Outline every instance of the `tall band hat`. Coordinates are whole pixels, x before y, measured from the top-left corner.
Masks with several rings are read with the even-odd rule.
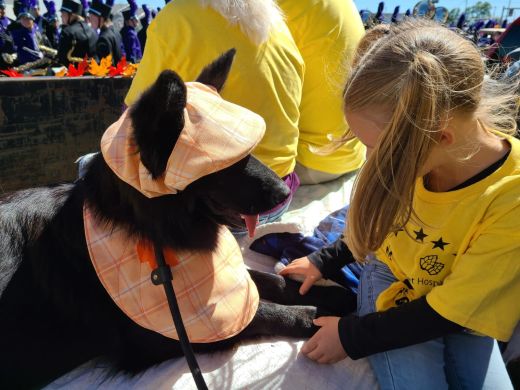
[[[82,9],[81,16],[85,18],[86,17],[87,17],[88,12],[90,4],[90,1],[86,0],[80,0],[80,1],[82,5]]]
[[[138,20],[137,16],[136,15],[138,8],[137,4],[135,0],[128,0],[129,8],[126,9],[122,11],[122,14],[125,21],[128,20],[133,19]]]
[[[102,17],[106,19],[109,19],[111,14],[112,8],[114,4],[114,0],[109,0],[105,3],[104,4],[102,0],[94,0],[91,4],[89,9],[88,12],[95,15]]]
[[[56,20],[57,18],[55,2],[52,0],[49,1],[45,0],[44,0],[44,4],[47,10],[47,12],[43,15],[46,20],[51,21]]]
[[[142,7],[144,14],[144,15],[140,20],[142,25],[149,25],[152,19],[152,16],[150,10],[146,4],[143,4]]]
[[[32,0],[17,0],[16,2],[15,0],[14,8],[15,14],[18,20],[24,17],[34,20],[34,16],[32,15],[30,11],[32,2],[30,1]]]
[[[81,15],[83,10],[83,8],[82,3],[77,0],[62,0],[62,5],[60,9],[61,12],[67,12],[73,14]]]

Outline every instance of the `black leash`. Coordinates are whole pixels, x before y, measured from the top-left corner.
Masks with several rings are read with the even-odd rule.
[[[166,264],[163,253],[162,248],[154,243],[155,256],[158,266],[158,268],[152,271],[151,276],[152,283],[155,285],[163,284],[175,327],[177,332],[182,349],[188,364],[198,390],[208,390],[207,386],[202,375],[186,332],[182,319],[180,311],[173,287],[172,281],[173,279],[172,273],[170,267]]]

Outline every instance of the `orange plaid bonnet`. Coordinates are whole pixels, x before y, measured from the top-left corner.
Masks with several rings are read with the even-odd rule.
[[[187,83],[187,105],[184,112],[185,124],[169,158],[165,174],[155,181],[141,162],[138,149],[134,142],[132,125],[127,109],[118,121],[108,128],[101,140],[101,150],[106,162],[118,177],[148,197],[155,197],[180,191],[199,178],[225,168],[245,157],[259,142],[265,131],[265,124],[262,118],[246,109],[224,100],[212,89],[201,83]],[[173,283],[184,323],[191,342],[212,342],[232,337],[244,329],[253,319],[259,303],[258,291],[246,268],[237,242],[225,227],[220,228],[217,247],[213,252],[175,251],[171,248],[164,248],[164,254],[173,274]],[[85,203],[83,213],[86,240],[91,259],[99,279],[118,307],[139,325],[174,339],[178,339],[163,288],[152,284],[150,274],[152,269],[149,263],[154,258],[153,246],[130,237],[121,227],[110,227],[98,222]]]
[[[168,194],[174,194],[184,189],[187,185],[204,176],[226,168],[248,155],[260,141],[264,135],[266,126],[263,118],[247,109],[222,99],[218,93],[206,85],[195,82],[187,82],[187,103],[184,113],[185,124],[170,156],[163,177],[153,180],[151,175],[141,162],[137,146],[134,141],[132,124],[127,109],[119,119],[108,128],[101,139],[101,151],[106,162],[118,177],[150,198]]]

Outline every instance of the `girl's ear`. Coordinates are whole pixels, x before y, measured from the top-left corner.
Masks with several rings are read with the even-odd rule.
[[[452,129],[449,127],[443,130],[442,129],[439,140],[439,144],[444,147],[447,147],[453,145],[455,141],[455,135]]]

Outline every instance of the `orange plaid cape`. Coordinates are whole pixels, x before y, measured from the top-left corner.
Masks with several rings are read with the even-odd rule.
[[[250,323],[256,312],[259,302],[258,291],[244,264],[241,252],[235,239],[226,228],[222,227],[219,233],[218,247],[212,252],[175,251],[178,264],[172,267],[173,284],[186,330],[190,341],[201,343],[219,341],[236,335]],[[145,259],[140,259],[136,250],[137,240],[130,238],[121,227],[112,228],[98,223],[85,204],[83,211],[85,234],[90,257],[100,281],[119,308],[137,324],[171,338],[179,340],[171,315],[163,287],[153,285],[151,281],[151,267]]]
[[[187,103],[184,113],[185,125],[170,155],[164,176],[153,181],[150,173],[141,162],[137,146],[134,141],[131,121],[127,109],[116,123],[111,125],[104,134],[101,141],[101,149],[104,159],[117,176],[150,198],[168,194],[175,194],[197,179],[228,167],[248,155],[260,141],[264,135],[266,126],[263,118],[247,109],[222,99],[219,94],[206,85],[195,82],[187,82]]]
[[[163,177],[154,180],[141,162],[137,146],[134,141],[132,123],[127,111],[105,131],[101,141],[101,149],[104,159],[117,176],[149,198],[176,193],[201,177],[226,168],[249,154],[265,134],[265,123],[261,117],[246,109],[222,99],[218,93],[203,84],[193,82],[187,84],[187,103],[184,113],[185,124],[170,156]],[[212,342],[232,337],[244,329],[253,319],[259,303],[258,292],[245,267],[240,250],[234,238],[226,228],[221,228],[217,247],[213,253],[181,251],[175,253],[175,265],[171,266],[173,274],[173,283],[184,323],[191,342]],[[138,258],[138,245],[119,227],[111,228],[98,224],[85,204],[84,209],[84,223],[86,240],[91,259],[100,281],[117,305],[136,323],[171,338],[178,339],[163,288],[153,285],[150,279],[151,269],[147,259]],[[140,253],[150,254],[150,250],[140,246]]]

